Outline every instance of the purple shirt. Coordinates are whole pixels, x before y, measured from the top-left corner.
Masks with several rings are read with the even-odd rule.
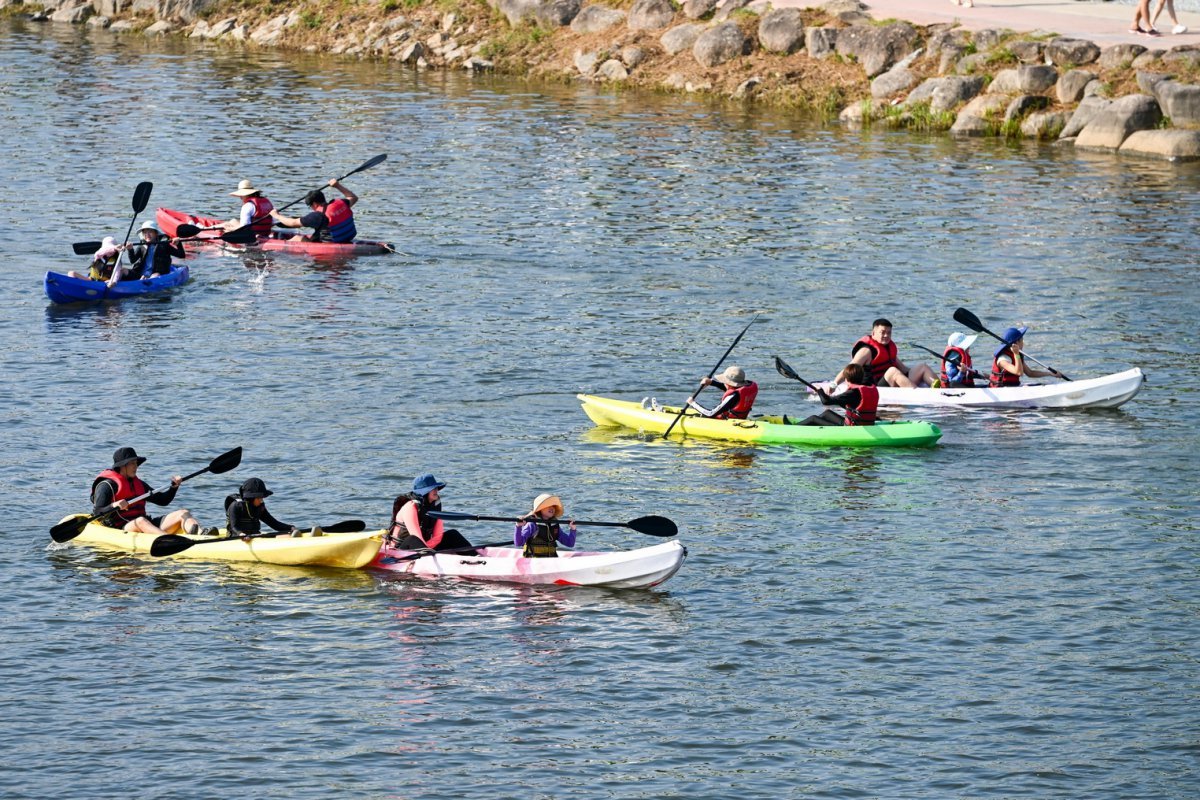
[[[516,523],[514,533],[514,544],[518,547],[523,547],[536,531],[538,525],[534,522]],[[566,547],[574,547],[576,540],[576,532],[563,524],[558,530],[557,541]]]

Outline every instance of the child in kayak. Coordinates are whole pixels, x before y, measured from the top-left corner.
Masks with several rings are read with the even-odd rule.
[[[969,349],[977,338],[977,334],[966,335],[960,332],[955,332],[949,336],[947,347],[943,354],[941,371],[939,378],[942,387],[974,387],[974,378],[982,376],[972,368],[972,362]]]
[[[1022,375],[1035,378],[1055,376],[1062,378],[1061,373],[1055,370],[1043,371],[1032,368],[1022,353],[1023,339],[1028,327],[1009,327],[1003,334],[1003,346],[996,350],[988,385],[992,388],[1018,386]]]
[[[516,524],[514,532],[514,545],[523,548],[523,557],[557,557],[556,543],[560,542],[566,547],[574,547],[577,531],[573,519],[565,531],[557,521],[565,514],[561,500],[557,496],[545,493],[538,496],[534,501],[532,511],[520,518],[524,521]]]
[[[68,271],[68,277],[96,281],[109,281],[120,258],[121,247],[115,243],[114,237],[108,236],[103,239],[101,248],[94,254],[87,274],[83,274],[74,270]]]
[[[758,384],[747,379],[744,370],[738,366],[730,366],[722,373],[720,381],[705,376],[700,383],[700,389],[712,385],[725,392],[718,403],[712,410],[706,409],[695,401],[696,393],[687,399],[687,405],[705,417],[720,419],[744,419],[748,417],[758,392]]]
[[[244,539],[254,537],[272,538],[281,535],[289,536],[298,532],[296,527],[276,520],[265,507],[265,498],[273,494],[261,479],[252,477],[246,480],[240,487],[237,495],[228,495],[225,500],[225,507],[227,518],[227,532],[231,538],[237,536]],[[260,525],[265,522],[275,533],[262,534]]]
[[[392,509],[392,523],[385,537],[386,543],[393,548],[416,551],[420,550],[453,551],[463,555],[473,555],[477,554],[468,540],[455,529],[445,530],[442,520],[428,516],[429,512],[441,510],[440,492],[447,484],[437,481],[432,474],[427,473],[414,478],[411,493],[395,497]]]

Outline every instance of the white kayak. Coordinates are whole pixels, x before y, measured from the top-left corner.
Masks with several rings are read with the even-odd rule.
[[[508,547],[480,547],[479,555],[469,556],[451,553],[438,553],[410,559],[414,552],[384,547],[370,567],[431,577],[455,577],[474,580],[540,585],[587,586],[618,588],[646,588],[661,584],[677,572],[687,553],[686,548],[675,539],[658,545],[622,552],[559,551],[558,558],[525,558],[519,549]]]
[[[1026,409],[1031,408],[1065,409],[1116,408],[1133,398],[1140,390],[1146,378],[1139,367],[1097,378],[1011,387],[935,388],[911,388],[879,387],[879,406],[961,407]],[[827,383],[821,386],[828,391],[831,386]]]

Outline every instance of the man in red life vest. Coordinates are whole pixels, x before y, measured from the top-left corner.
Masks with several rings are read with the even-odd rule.
[[[743,368],[736,366],[729,366],[721,375],[721,380],[716,380],[706,377],[701,380],[701,387],[712,385],[725,391],[718,403],[712,410],[706,409],[695,402],[695,393],[688,399],[686,404],[705,417],[721,419],[744,419],[748,417],[758,392],[758,384],[747,380]]]
[[[874,320],[871,333],[857,341],[852,348],[852,363],[862,365],[866,373],[865,384],[873,386],[890,386],[902,388],[912,388],[923,385],[932,386],[937,378],[931,368],[922,363],[910,368],[899,360],[896,345],[892,338],[892,324],[885,317]],[[834,379],[835,385],[843,381],[845,374],[844,368]]]
[[[320,242],[351,243],[357,235],[352,209],[359,198],[334,178],[327,183],[329,187],[337,189],[344,197],[328,202],[321,191],[313,191],[306,196],[304,202],[310,207],[310,212],[300,217],[286,217],[273,210],[270,213],[272,218],[283,227],[292,228],[308,227],[313,229],[308,241]]]
[[[147,458],[139,457],[133,448],[121,447],[114,452],[112,467],[99,473],[92,486],[93,513],[101,513],[113,506],[99,521],[105,526],[154,535],[183,532],[190,534],[211,534],[215,529],[203,529],[188,509],[179,509],[159,517],[146,517],[146,502],[164,506],[171,503],[182,480],[181,476],[174,476],[168,489],[156,493],[137,476],[137,469]]]
[[[231,196],[241,198],[243,202],[239,212],[238,218],[226,222],[222,227],[227,231],[250,226],[258,238],[267,238],[271,236],[272,230],[272,224],[271,214],[274,209],[273,205],[260,190],[256,189],[249,180],[241,180],[236,191],[230,192]]]

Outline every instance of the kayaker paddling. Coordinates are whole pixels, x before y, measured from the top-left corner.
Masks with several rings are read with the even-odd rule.
[[[108,527],[155,535],[182,532],[196,534],[208,532],[187,509],[179,509],[157,517],[148,517],[145,513],[146,502],[161,506],[170,505],[183,479],[180,475],[173,476],[170,489],[154,492],[137,474],[138,467],[147,460],[130,447],[120,447],[114,453],[112,466],[98,474],[92,485],[93,514],[98,514],[111,505],[117,506],[100,518],[100,523]],[[136,499],[148,493],[146,498]]]
[[[841,392],[830,396],[823,387],[818,386],[816,390],[823,405],[836,405],[844,408],[847,414],[844,418],[831,409],[827,409],[821,414],[808,417],[800,425],[835,426],[867,426],[876,424],[879,393],[878,387],[866,383],[866,372],[862,364],[850,363],[842,371],[846,388]]]
[[[235,191],[229,195],[243,199],[238,217],[222,224],[223,229],[229,231],[249,225],[256,235],[261,238],[269,238],[272,233],[272,223],[271,212],[275,209],[270,200],[248,180],[242,180]]]
[[[705,417],[719,419],[746,419],[749,415],[758,392],[758,384],[747,379],[744,370],[739,366],[731,365],[722,372],[719,381],[705,376],[700,382],[701,389],[710,385],[715,386],[725,392],[718,403],[711,411],[696,403],[696,392],[688,398],[687,405]]]
[[[931,368],[924,364],[909,367],[899,359],[896,345],[892,338],[892,323],[885,318],[878,318],[872,324],[871,333],[853,344],[851,362],[862,366],[866,372],[866,383],[875,386],[891,386],[903,388],[912,388],[923,385],[932,386],[937,379]],[[843,381],[845,370],[839,372],[833,381],[835,385]]]
[[[296,527],[279,521],[270,514],[265,504],[265,499],[273,494],[261,479],[253,476],[242,483],[237,494],[226,496],[225,503],[228,536],[246,539],[257,537],[271,538],[281,535],[289,536],[298,532]],[[261,534],[261,523],[266,523],[275,533]]]
[[[96,251],[92,258],[88,272],[85,274],[72,270],[67,273],[68,277],[84,280],[88,280],[109,282],[120,259],[122,247],[115,242],[115,237],[107,236],[102,241],[100,249]]]
[[[318,242],[351,243],[357,235],[352,208],[357,202],[359,198],[336,179],[330,179],[327,185],[331,188],[338,190],[344,197],[328,201],[322,191],[314,190],[304,197],[304,201],[311,210],[300,217],[287,217],[273,210],[269,214],[279,225],[288,228],[312,228],[312,233],[307,237],[307,241]]]
[[[177,238],[163,239],[155,221],[149,220],[143,222],[139,232],[140,243],[128,245],[126,251],[130,264],[125,270],[125,280],[133,280],[169,274],[172,268],[172,258],[186,258],[186,252]]]
[[[1024,326],[1007,328],[1002,337],[1003,345],[995,351],[992,369],[989,381],[989,387],[1012,387],[1019,386],[1022,375],[1034,378],[1049,377],[1062,377],[1061,373],[1053,369],[1045,371],[1033,369],[1022,353],[1024,336],[1028,329]]]
[[[558,520],[565,514],[562,502],[558,496],[546,493],[535,497],[532,510],[521,518],[520,522],[516,523],[514,531],[514,545],[523,548],[522,556],[530,558],[557,557],[557,543],[561,543],[564,547],[574,547],[577,531],[574,520],[570,520],[565,531]]]
[[[429,512],[441,510],[440,492],[447,484],[438,481],[432,474],[426,473],[415,478],[410,493],[395,498],[392,509],[392,521],[386,536],[387,543],[393,547],[404,550],[420,550],[429,549],[437,551],[453,550],[462,554],[475,555],[471,543],[455,529],[445,530],[442,520],[429,516]]]
[[[977,334],[964,334],[956,331],[949,336],[947,346],[942,358],[941,372],[939,378],[943,387],[975,387],[974,378],[983,376],[972,368],[972,362],[969,350],[977,338]]]

